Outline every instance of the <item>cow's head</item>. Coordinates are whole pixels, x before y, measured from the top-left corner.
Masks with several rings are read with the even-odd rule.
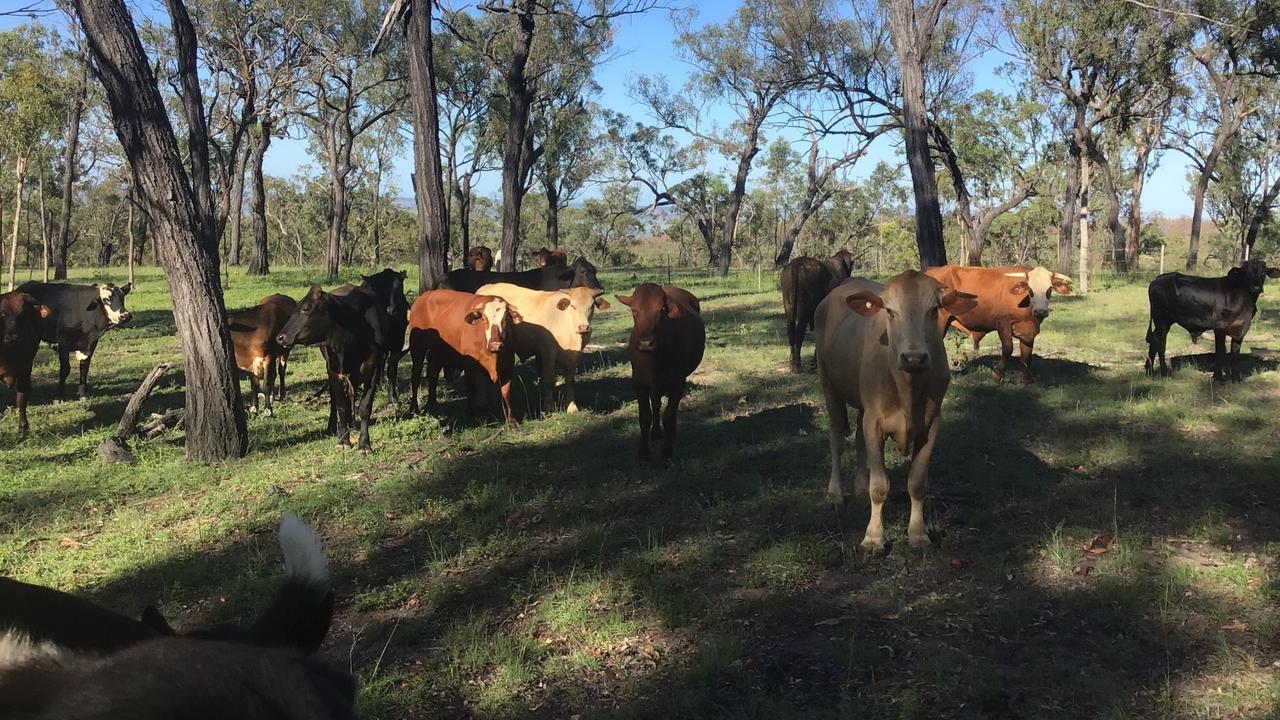
[[[325,292],[318,286],[313,286],[307,294],[300,302],[275,339],[283,348],[290,348],[297,344],[307,345],[317,343],[327,338],[334,324],[330,307],[333,301],[331,295]]]
[[[523,321],[519,312],[502,298],[495,296],[477,295],[469,311],[464,318],[466,323],[479,327],[483,331],[485,347],[490,353],[496,353],[502,350],[510,331],[510,325]]]
[[[890,279],[881,294],[870,291],[861,291],[848,296],[845,301],[853,311],[864,317],[870,317],[883,312],[886,316],[888,345],[891,359],[896,360],[898,368],[909,373],[916,373],[928,369],[935,358],[931,356],[931,350],[942,349],[939,315],[959,315],[975,307],[976,296],[951,289],[928,276],[916,271],[907,271]]]
[[[25,337],[33,341],[40,336],[40,322],[51,315],[50,308],[41,304],[31,295],[21,292],[10,292],[0,295],[0,341],[7,345],[18,343]]]
[[[639,286],[631,296],[616,295],[617,299],[630,308],[633,319],[633,328],[630,340],[631,348],[643,352],[652,352],[658,349],[658,337],[662,326],[668,318],[681,317],[682,311],[679,305],[669,302],[665,292],[661,286],[651,283],[646,283]]]
[[[841,249],[828,259],[827,263],[834,276],[841,280],[850,276],[853,270],[856,257],[853,253],[846,249]]]
[[[1233,267],[1228,272],[1228,278],[1232,279],[1248,288],[1250,292],[1256,295],[1262,293],[1264,283],[1267,278],[1280,278],[1280,268],[1268,268],[1264,260],[1252,259],[1245,262],[1239,267]]]
[[[1032,315],[1038,319],[1043,319],[1050,313],[1049,298],[1052,292],[1071,294],[1071,277],[1038,266],[1028,271],[1006,272],[1005,276],[1021,280],[1010,288],[1011,294],[1025,296],[1024,303],[1030,304]]]
[[[100,308],[108,322],[108,327],[112,328],[123,325],[129,322],[132,314],[126,310],[124,299],[131,290],[131,282],[121,287],[107,283],[93,286],[98,290],[99,297],[90,302],[86,310],[95,311]]]
[[[404,282],[407,276],[406,272],[386,268],[372,275],[362,275],[362,286],[374,292],[377,297],[388,299],[387,313],[392,317],[408,310],[408,303],[404,294]]]
[[[565,350],[580,352],[590,341],[594,311],[608,308],[609,304],[603,297],[603,290],[580,287],[558,292],[559,298],[556,303],[556,330],[554,334]]]
[[[596,289],[603,289],[597,278],[597,267],[580,255],[575,261],[562,269],[557,277],[565,283],[565,287],[584,287]]]
[[[471,247],[467,254],[465,262],[465,267],[476,271],[485,272],[490,271],[494,263],[493,254],[489,248],[482,246]]]

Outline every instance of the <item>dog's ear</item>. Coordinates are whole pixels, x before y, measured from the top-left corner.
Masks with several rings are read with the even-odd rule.
[[[174,635],[176,634],[163,616],[154,605],[148,605],[142,612],[140,620],[143,624],[158,632],[163,635]]]

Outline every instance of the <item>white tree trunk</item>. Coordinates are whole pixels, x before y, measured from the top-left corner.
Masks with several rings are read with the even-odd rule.
[[[1080,248],[1079,255],[1078,284],[1077,293],[1086,294],[1088,290],[1090,244],[1089,231],[1089,210],[1088,203],[1091,161],[1087,157],[1082,157],[1081,163],[1080,218]]]
[[[7,291],[12,291],[15,284],[15,274],[18,236],[19,232],[19,225],[23,209],[23,187],[26,173],[27,157],[19,153],[15,165],[16,186],[15,201],[15,209],[13,217],[8,274]]]

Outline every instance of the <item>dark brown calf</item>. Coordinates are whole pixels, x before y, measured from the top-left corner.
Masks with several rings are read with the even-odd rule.
[[[824,262],[811,257],[803,256],[791,260],[782,270],[780,281],[790,349],[790,368],[793,373],[802,373],[801,350],[806,330],[814,328],[814,313],[817,306],[835,286],[850,276],[855,256],[847,250],[841,250]]]
[[[412,358],[410,412],[418,412],[417,398],[423,363],[427,363],[428,385],[428,408],[435,407],[439,372],[446,367],[466,371],[468,417],[473,416],[478,375],[482,374],[499,387],[506,423],[515,426],[509,396],[514,367],[513,349],[508,341],[512,324],[522,321],[520,315],[500,297],[440,289],[426,292],[415,300],[409,314],[409,348]]]
[[[31,384],[32,364],[40,342],[43,321],[50,317],[50,309],[25,292],[9,292],[0,295],[0,381],[14,389],[19,421],[19,436],[25,439],[29,434],[27,407]]]
[[[616,296],[619,301],[631,308],[633,327],[629,341],[629,355],[632,367],[633,383],[639,402],[640,439],[639,458],[649,460],[650,429],[662,436],[662,459],[669,460],[672,456],[677,427],[677,416],[679,404],[685,392],[687,377],[700,365],[705,345],[705,328],[700,315],[700,304],[697,298],[686,290],[675,286],[646,283],[639,286],[631,296]],[[664,413],[661,407],[662,396],[667,396],[668,404]]]
[[[278,380],[279,386],[278,400],[284,399],[288,350],[278,343],[277,337],[296,308],[296,303],[293,298],[278,293],[264,297],[256,307],[228,314],[227,321],[236,356],[237,367],[248,375],[253,393],[253,409],[258,410],[261,399],[267,414],[272,414],[272,402]]]
[[[488,248],[483,246],[475,246],[470,249],[466,255],[464,264],[464,268],[480,272],[490,272],[494,263],[494,259],[492,251]]]
[[[543,247],[537,253],[537,267],[546,267],[550,266],[557,267],[563,267],[567,266],[567,259],[564,251],[557,249],[550,249]]]

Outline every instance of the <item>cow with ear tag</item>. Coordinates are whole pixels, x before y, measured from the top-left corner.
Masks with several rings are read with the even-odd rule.
[[[50,309],[25,292],[14,291],[0,294],[0,381],[14,390],[18,417],[20,438],[26,438],[29,434],[27,407],[31,384],[32,365],[40,342],[42,327],[52,315]]]
[[[1002,382],[1013,351],[1013,339],[1017,339],[1021,347],[1020,357],[1023,368],[1023,383],[1028,384],[1035,382],[1030,367],[1035,341],[1044,320],[1050,313],[1049,300],[1053,293],[1071,294],[1071,278],[1043,267],[1011,266],[989,268],[949,265],[927,268],[922,272],[951,288],[976,295],[979,300],[971,310],[951,318],[952,325],[972,338],[975,353],[987,333],[996,332],[1001,342],[1001,356],[992,373],[998,382]]]
[[[924,520],[923,503],[927,485],[928,462],[939,431],[941,405],[951,376],[943,339],[946,316],[962,314],[973,307],[975,296],[952,289],[917,271],[906,271],[881,284],[861,278],[853,278],[835,287],[817,307],[815,319],[818,370],[830,422],[829,438],[832,466],[827,496],[837,504],[844,501],[840,459],[850,427],[848,406],[857,410],[856,431],[857,474],[854,492],[870,495],[872,514],[861,546],[874,552],[885,548],[881,513],[889,489],[884,454],[885,439],[892,436],[899,451],[912,457],[907,485],[912,504],[907,536],[912,547],[922,548],[930,544]]]
[[[478,379],[483,376],[499,387],[505,422],[513,428],[516,424],[510,403],[510,389],[514,371],[514,360],[511,339],[513,326],[523,320],[521,314],[502,297],[439,289],[425,292],[417,297],[409,312],[409,350],[412,360],[410,413],[418,411],[418,391],[424,362],[427,366],[428,393],[427,408],[434,409],[440,371],[447,368],[465,371],[467,386],[467,417],[473,417]]]
[[[633,324],[628,347],[634,386],[638,398],[640,433],[639,458],[648,461],[651,432],[662,437],[662,460],[671,460],[677,428],[678,405],[685,394],[687,378],[700,364],[705,349],[705,328],[700,315],[700,303],[694,295],[676,286],[644,283],[630,296],[617,295],[617,299],[632,310]],[[665,410],[660,406],[665,395],[668,403]]]

